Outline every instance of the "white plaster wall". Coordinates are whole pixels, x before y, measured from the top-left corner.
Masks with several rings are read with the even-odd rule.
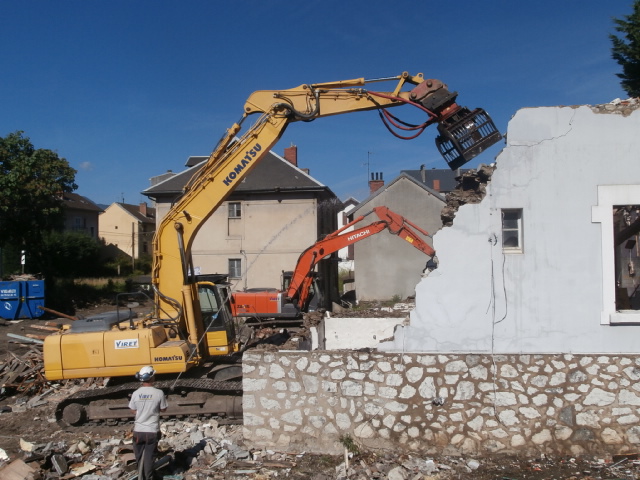
[[[416,289],[416,309],[411,315],[410,326],[397,328],[394,341],[382,344],[379,349],[389,351],[453,351],[510,353],[525,352],[640,352],[640,326],[613,326],[600,323],[603,304],[602,225],[592,221],[592,207],[598,205],[598,185],[640,185],[640,110],[624,116],[619,113],[595,113],[589,106],[522,109],[517,112],[508,127],[507,146],[497,158],[497,168],[487,189],[487,195],[481,203],[460,207],[452,227],[441,229],[434,237],[434,246],[438,254],[439,268],[421,280]],[[505,208],[523,208],[524,254],[502,255],[500,210]]]
[[[396,325],[406,323],[407,319],[399,318],[334,318],[330,317],[323,319],[324,325],[324,345],[322,348],[326,350],[355,350],[363,348],[375,348],[382,341],[392,339]]]

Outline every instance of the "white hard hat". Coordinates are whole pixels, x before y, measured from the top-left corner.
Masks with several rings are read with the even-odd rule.
[[[135,375],[136,379],[142,382],[146,382],[152,378],[155,374],[155,371],[152,366],[146,366],[141,368],[139,372]]]

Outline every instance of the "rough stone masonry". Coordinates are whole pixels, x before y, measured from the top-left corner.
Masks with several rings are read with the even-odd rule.
[[[628,355],[553,355],[423,354],[331,351],[295,352],[291,351],[271,352],[248,351],[243,358],[244,416],[244,435],[247,442],[266,448],[335,454],[344,450],[343,443],[350,437],[359,447],[431,454],[492,454],[496,453],[545,454],[625,453],[637,451],[640,446],[640,357]]]

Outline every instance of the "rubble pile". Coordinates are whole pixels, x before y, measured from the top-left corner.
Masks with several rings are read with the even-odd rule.
[[[610,102],[611,103],[596,105],[592,106],[591,108],[594,113],[619,114],[626,117],[627,116],[640,107],[640,98],[621,99],[617,98]]]
[[[403,302],[395,303],[391,306],[387,306],[383,305],[379,302],[367,302],[363,301],[355,308],[343,308],[334,304],[333,312],[324,314],[328,317],[341,318],[406,318],[415,307],[415,298],[406,298]]]
[[[386,450],[360,450],[348,436],[340,438],[344,445],[344,455],[332,456],[293,451],[277,451],[245,444],[242,425],[224,425],[212,420],[162,419],[162,437],[155,466],[158,480],[230,480],[243,479],[266,480],[284,479],[311,480],[450,480],[459,479],[490,480],[596,480],[640,478],[640,452],[621,455],[603,454],[599,457],[564,458],[541,455],[535,458],[510,456],[506,454],[482,457],[456,456],[433,457]],[[54,420],[55,405],[62,399],[82,389],[100,388],[105,379],[46,382],[42,376],[41,346],[20,341],[0,361],[0,480],[68,480],[73,479],[98,480],[136,480],[137,476],[131,436],[132,423],[91,426],[62,429]],[[363,305],[364,310],[375,309],[386,316],[396,311],[406,315],[413,306],[411,301],[391,307]],[[278,331],[263,331],[265,339]]]
[[[25,393],[36,395],[41,393],[46,387],[46,380],[42,374],[43,367],[42,352],[39,348],[33,346],[29,346],[29,350],[22,355],[18,355],[10,351],[4,360],[0,364],[0,396],[7,391]]]
[[[490,180],[496,167],[493,165],[486,165],[482,164],[476,169],[472,169],[464,173],[457,178],[458,184],[456,188],[446,195],[446,204],[441,213],[441,219],[444,226],[451,226],[458,210],[461,206],[468,203],[473,204],[480,203],[486,194],[486,186]]]
[[[354,443],[345,441],[345,455],[335,457],[247,448],[243,442],[241,425],[220,425],[214,420],[203,421],[166,420],[161,423],[162,437],[155,466],[156,477],[165,480],[232,480],[243,479],[270,480],[278,478],[320,480],[448,480],[464,478],[487,479],[554,479],[589,480],[620,478],[638,478],[640,471],[640,461],[637,454],[598,458],[555,458],[543,455],[537,458],[498,456],[491,458],[444,457],[439,459],[395,452],[361,452]],[[0,450],[0,477],[22,480],[44,480],[81,478],[87,480],[133,480],[138,478],[132,445],[130,427],[121,426],[100,438],[80,432],[71,440],[54,439],[42,442],[19,439],[21,457],[11,460]]]

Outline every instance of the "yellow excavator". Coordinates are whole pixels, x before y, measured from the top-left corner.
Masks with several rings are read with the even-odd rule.
[[[163,415],[215,416],[232,422],[241,419],[241,354],[245,345],[230,312],[231,290],[223,275],[195,275],[191,252],[195,236],[204,223],[280,138],[290,123],[358,111],[377,110],[390,132],[394,128],[412,132],[406,139],[415,138],[430,125],[437,124],[436,146],[452,170],[458,168],[502,138],[488,114],[482,109],[471,110],[456,103],[457,92],[451,92],[441,81],[405,72],[397,76],[366,80],[362,78],[334,82],[302,85],[291,89],[256,91],[246,101],[241,120],[229,128],[204,165],[185,187],[184,192],[159,225],[153,241],[152,311],[144,317],[137,317],[125,308],[106,315],[78,320],[46,338],[44,344],[45,377],[50,381],[77,378],[109,378],[108,387],[77,392],[58,404],[56,415],[60,423],[78,425],[88,421],[126,421],[131,417],[126,398],[138,385],[134,382],[125,383],[143,366],[152,364],[158,375],[157,386],[168,391],[170,408]],[[410,125],[391,114],[388,108],[406,105],[421,110],[426,118],[419,125]],[[383,92],[364,87],[384,81],[395,82],[394,90]],[[258,117],[241,136],[244,120]]]

